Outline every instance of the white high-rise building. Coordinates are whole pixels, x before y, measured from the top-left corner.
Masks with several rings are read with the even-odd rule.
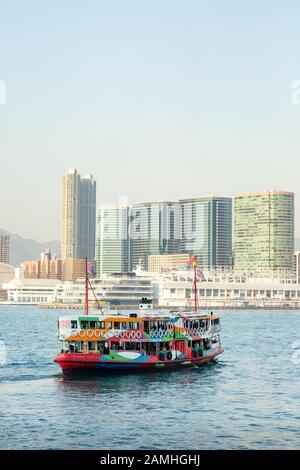
[[[86,258],[91,259],[95,259],[95,230],[96,208],[96,182],[91,175],[81,179],[76,169],[71,169],[63,176],[62,183],[62,209],[61,232],[61,255],[62,259],[81,259]]]

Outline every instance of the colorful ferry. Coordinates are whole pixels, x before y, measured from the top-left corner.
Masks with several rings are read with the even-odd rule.
[[[198,312],[197,299],[197,272],[195,267],[194,286],[194,309],[185,311],[169,312],[156,311],[153,307],[150,299],[143,298],[139,310],[126,313],[111,311],[90,314],[88,306],[88,289],[92,287],[87,272],[86,277],[86,295],[85,314],[60,317],[58,321],[58,336],[60,344],[60,352],[54,360],[59,364],[65,376],[73,375],[94,374],[109,372],[171,369],[196,366],[210,361],[223,352],[220,337],[220,316],[213,313],[206,314]]]

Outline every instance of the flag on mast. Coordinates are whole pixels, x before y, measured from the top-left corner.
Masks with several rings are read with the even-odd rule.
[[[88,274],[92,275],[90,276],[96,277],[96,269],[94,264],[90,262],[88,262],[87,269]]]

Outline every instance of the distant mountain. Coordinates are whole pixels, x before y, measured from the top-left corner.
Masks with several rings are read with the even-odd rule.
[[[25,239],[18,235],[4,230],[0,229],[0,235],[10,235],[10,264],[14,266],[18,267],[22,261],[30,260],[39,259],[42,251],[46,249],[51,249],[56,255],[60,255],[60,241],[51,241],[43,243],[38,242],[32,239]]]

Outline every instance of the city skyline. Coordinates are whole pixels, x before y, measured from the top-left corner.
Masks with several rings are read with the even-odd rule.
[[[15,6],[7,2],[1,6],[0,31],[0,80],[6,84],[6,101],[0,107],[0,139],[1,171],[0,228],[43,241],[59,238],[60,210],[60,193],[59,180],[66,168],[75,167],[83,174],[93,172],[98,181],[99,193],[97,204],[117,200],[120,193],[127,195],[131,204],[154,198],[168,200],[211,195],[232,197],[241,192],[253,192],[271,188],[295,192],[296,234],[300,236],[300,219],[297,214],[300,198],[298,189],[300,108],[292,98],[293,84],[300,77],[300,71],[296,60],[300,35],[298,24],[300,5],[291,1],[280,4],[269,1],[244,4],[234,1],[228,3],[188,1],[189,7],[181,2],[152,2],[146,5],[136,1],[95,2],[91,0],[89,9],[77,2],[60,2],[58,19],[56,8],[41,6],[35,1],[25,5],[19,1],[17,16]]]

